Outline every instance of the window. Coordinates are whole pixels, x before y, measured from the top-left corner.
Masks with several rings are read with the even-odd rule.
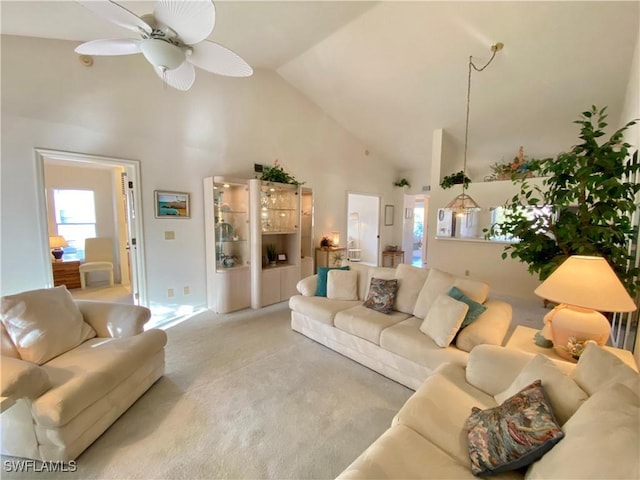
[[[96,221],[94,191],[87,190],[53,189],[53,199],[57,234],[63,236],[70,246],[64,248],[66,260],[84,260],[84,242],[86,238],[96,237]]]

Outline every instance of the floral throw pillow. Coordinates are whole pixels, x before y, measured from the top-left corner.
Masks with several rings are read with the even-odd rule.
[[[521,468],[532,463],[541,457],[563,438],[564,434],[555,419],[540,380],[537,380],[506,400],[499,406],[485,410],[474,407],[466,422],[472,471],[475,476],[487,476]]]
[[[364,306],[379,312],[387,314],[391,313],[398,287],[398,283],[397,279],[386,280],[372,277],[368,295],[363,305]]]

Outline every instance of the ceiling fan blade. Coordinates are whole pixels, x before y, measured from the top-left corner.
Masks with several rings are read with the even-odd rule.
[[[171,28],[179,36],[183,43],[188,45],[192,45],[200,42],[209,36],[213,30],[215,23],[215,7],[211,0],[191,0],[187,1],[165,0],[159,0],[155,3],[154,12],[154,16],[157,21]]]
[[[194,82],[195,78],[195,70],[193,66],[187,62],[183,62],[178,68],[171,70],[166,70],[163,72],[159,67],[154,67],[156,74],[168,85],[179,90],[185,91],[190,89]]]
[[[253,71],[252,67],[234,52],[216,43],[207,40],[192,46],[192,51],[191,55],[187,56],[187,61],[192,63],[198,67],[213,73],[225,76],[238,77],[247,77],[252,75]]]
[[[141,51],[139,45],[140,41],[135,39],[103,39],[86,42],[76,47],[75,52],[79,54],[90,55],[126,55],[140,53]]]
[[[109,0],[76,0],[76,1],[95,13],[105,18],[115,24],[134,31],[139,34],[141,30],[149,35],[152,29],[148,24],[135,14],[114,2]]]

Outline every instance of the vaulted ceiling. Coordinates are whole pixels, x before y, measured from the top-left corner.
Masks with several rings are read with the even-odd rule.
[[[486,71],[472,74],[469,147],[470,173],[474,174],[474,162],[488,164],[515,156],[521,144],[527,155],[538,157],[556,154],[571,147],[577,140],[577,127],[572,123],[581,112],[593,105],[609,107],[610,121],[617,128],[640,26],[640,2],[511,1],[478,2],[385,1],[381,2],[339,1],[216,1],[216,27],[210,38],[236,51],[254,67],[272,69],[380,155],[394,163],[399,170],[425,168],[431,157],[432,130],[443,127],[458,144],[463,144],[469,55],[480,65],[490,59],[490,44],[500,41],[506,45]],[[79,41],[130,36],[128,31],[110,24],[73,1],[1,1],[2,33]],[[139,15],[152,11],[151,2],[117,2]]]

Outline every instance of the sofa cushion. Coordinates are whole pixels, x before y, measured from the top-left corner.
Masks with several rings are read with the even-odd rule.
[[[414,316],[424,319],[432,305],[440,294],[446,293],[450,289],[453,284],[455,277],[448,273],[435,269],[430,269],[428,275],[420,292],[417,298],[413,313]]]
[[[380,340],[380,336],[383,330],[406,319],[408,315],[401,312],[392,311],[391,314],[384,314],[365,307],[362,304],[339,312],[335,315],[334,322],[336,328],[379,345]]]
[[[49,360],[72,349],[86,340],[96,336],[94,329],[84,321],[82,315],[65,286],[55,288],[34,290],[2,297],[0,317],[16,349],[23,360],[42,365]]]
[[[467,436],[465,428],[465,424],[473,407],[488,408],[495,407],[496,403],[493,397],[485,394],[467,383],[465,377],[465,370],[463,366],[449,363],[440,366],[432,375],[428,377],[397,413],[393,423],[399,423],[407,426],[435,444],[456,461],[464,465],[470,470],[470,463]]]
[[[454,299],[467,304],[469,308],[461,325],[460,328],[463,328],[471,324],[475,319],[485,311],[486,311],[486,307],[479,303],[473,300],[467,296],[457,287],[453,285],[447,294]]]
[[[378,312],[388,314],[392,312],[398,286],[397,279],[387,280],[376,278],[372,278],[367,297],[363,305],[364,307],[372,309]]]
[[[349,270],[349,266],[345,266],[343,267],[319,267],[317,274],[317,286],[315,295],[321,297],[327,297],[327,282],[328,274],[329,270],[335,269],[344,270]]]
[[[595,392],[564,425],[565,438],[549,452],[528,469],[525,479],[566,479],[570,478],[635,479],[640,478],[640,462],[638,462],[638,446],[640,442],[640,404],[637,394],[622,384],[610,384]]]
[[[636,392],[640,392],[640,375],[616,356],[592,343],[589,343],[581,355],[573,374],[573,378],[578,385],[590,396],[599,390],[608,386],[614,383],[623,383]]]
[[[490,300],[485,303],[487,310],[483,313],[472,323],[460,331],[456,338],[456,346],[464,351],[471,352],[474,347],[483,344],[501,345],[511,322],[512,314],[512,307],[508,303],[496,300]]]
[[[469,354],[456,348],[448,348],[444,349],[435,343],[431,337],[422,333],[419,329],[424,320],[415,317],[411,317],[383,330],[380,337],[380,346],[384,349],[397,355],[434,370],[442,364],[448,362],[453,362],[460,365],[465,365]]]
[[[451,342],[460,328],[461,325],[469,308],[467,304],[460,302],[445,294],[440,294],[436,299],[426,316],[420,328],[422,332],[432,338],[437,345],[441,347],[447,347]]]
[[[302,279],[297,283],[296,288],[299,293],[304,296],[314,296],[317,289],[318,275],[316,274]]]
[[[542,354],[538,354],[524,367],[509,388],[495,396],[496,402],[500,404],[539,378],[559,424],[562,425],[573,415],[588,397],[586,393],[567,375],[559,369],[553,361]]]
[[[39,425],[49,427],[64,425],[86,408],[105,396],[138,369],[144,363],[165,347],[167,336],[163,330],[152,329],[136,336],[109,339],[101,338],[92,339],[50,361],[41,367],[47,372],[53,387],[33,402],[32,409],[34,417]]]
[[[489,292],[489,287],[486,283],[466,278],[458,277],[454,279],[453,285],[459,289],[468,297],[472,300],[481,304],[482,304],[487,300]]]
[[[395,277],[398,281],[398,290],[394,307],[395,310],[412,315],[414,310],[417,299],[429,273],[429,270],[412,266],[407,264],[399,264],[395,270]]]
[[[372,278],[377,278],[386,280],[390,280],[395,279],[395,268],[383,267],[368,267],[366,271],[366,287],[363,293],[362,299],[366,299],[368,295],[371,282]]]
[[[340,480],[353,479],[414,479],[423,478],[446,479],[475,479],[468,468],[455,461],[435,445],[405,425],[395,425],[387,430],[352,463],[348,468],[336,478]]]
[[[333,326],[335,315],[339,312],[361,304],[362,302],[358,301],[336,300],[332,300],[325,297],[318,297],[314,296],[308,297],[300,295],[296,295],[289,298],[289,306],[291,310],[302,313],[316,321]]]
[[[478,477],[517,469],[530,464],[541,457],[563,438],[564,434],[556,422],[550,405],[547,400],[540,379],[536,381],[505,401],[500,406],[484,410],[474,407],[466,425],[468,433],[469,449],[472,473]]]
[[[334,300],[358,300],[358,288],[357,284],[358,276],[357,272],[348,270],[339,270],[335,269],[328,272],[327,283],[327,298]]]
[[[2,356],[14,358],[20,358],[19,354],[14,345],[4,326],[4,325],[1,321],[0,324],[1,344],[0,349]]]

